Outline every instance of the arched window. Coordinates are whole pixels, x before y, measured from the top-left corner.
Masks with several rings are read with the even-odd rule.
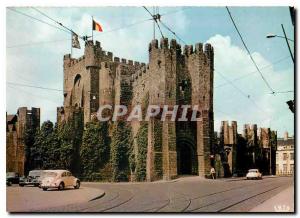
[[[82,75],[78,74],[75,76],[74,83],[74,87],[75,85],[76,83],[79,87],[80,84],[81,76]]]

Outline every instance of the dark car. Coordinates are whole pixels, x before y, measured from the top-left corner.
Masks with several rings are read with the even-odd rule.
[[[31,171],[30,171],[27,177],[21,177],[19,182],[19,186],[23,186],[22,187],[26,185],[30,185],[39,186],[40,182],[39,179],[42,173],[42,170],[33,170]]]
[[[15,172],[8,172],[7,171],[6,176],[7,183],[14,184],[18,184],[19,182],[19,174]]]
[[[12,182],[7,179],[6,180],[6,184],[7,186],[11,186],[12,184]]]

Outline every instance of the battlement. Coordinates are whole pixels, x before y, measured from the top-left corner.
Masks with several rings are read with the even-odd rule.
[[[201,43],[196,43],[194,49],[193,45],[185,45],[183,53],[185,56],[189,56],[193,54],[203,54],[209,59],[211,59],[213,56],[213,47],[208,43],[203,46],[203,44]]]
[[[229,121],[221,121],[221,126],[227,126],[236,127],[237,125],[237,121],[231,121],[231,125],[229,125]]]
[[[171,39],[170,44],[168,38],[163,38],[160,40],[160,44],[159,44],[157,39],[152,40],[149,44],[149,52],[156,49],[164,49],[180,51],[178,52],[181,53],[181,45],[177,43],[175,39]]]
[[[71,67],[78,64],[79,63],[81,64],[85,59],[85,55],[82,56],[76,59],[77,58],[72,58],[70,54],[66,54],[65,56],[64,54],[64,66],[67,67]]]
[[[201,43],[196,43],[194,48],[193,45],[185,45],[184,48],[183,53],[181,50],[181,45],[177,43],[178,42],[174,39],[171,39],[170,43],[169,44],[168,38],[162,38],[159,44],[157,39],[152,40],[150,44],[149,42],[149,52],[154,51],[152,50],[162,49],[175,50],[181,54],[187,56],[194,54],[205,54],[205,56],[209,59],[211,59],[213,56],[213,47],[208,43],[204,45]]]
[[[244,130],[253,130],[257,131],[257,124],[251,124],[253,125],[249,124],[245,124],[244,126]]]

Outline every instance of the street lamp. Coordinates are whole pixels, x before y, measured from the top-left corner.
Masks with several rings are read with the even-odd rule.
[[[276,37],[285,39],[285,37],[274,34],[271,34],[271,33],[267,35],[266,38],[275,38]],[[287,38],[288,41],[294,42],[294,40]]]
[[[291,57],[294,63],[294,58],[292,54],[290,46],[288,42],[289,41],[294,42],[294,40],[292,40],[288,38],[287,38],[285,30],[283,24],[281,24],[282,29],[283,31],[284,37],[283,36],[279,36],[275,34],[269,34],[265,37],[268,38],[275,38],[273,37],[283,38],[285,39],[290,53]]]

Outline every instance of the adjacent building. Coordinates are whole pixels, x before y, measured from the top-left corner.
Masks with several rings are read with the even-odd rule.
[[[10,115],[6,114],[6,172],[15,172],[20,174],[18,175],[22,175],[26,174],[26,155],[24,141],[24,137],[25,133],[28,128],[38,128],[40,125],[40,108],[33,108],[29,110],[25,107],[20,107],[17,112],[17,114],[12,114]]]
[[[293,175],[294,173],[294,148],[295,144],[294,137],[289,137],[287,132],[286,131],[283,138],[278,138],[277,142],[276,161],[276,175]]]
[[[245,175],[250,168],[257,168],[265,175],[275,174],[275,158],[277,143],[277,132],[273,131],[269,128],[258,128],[256,124],[251,125],[246,123],[244,126],[243,134],[239,134],[237,131],[237,121],[232,121],[230,126],[228,121],[222,121],[221,123],[220,134],[215,138],[214,155],[216,171],[221,177],[228,177],[233,175],[240,176]]]

